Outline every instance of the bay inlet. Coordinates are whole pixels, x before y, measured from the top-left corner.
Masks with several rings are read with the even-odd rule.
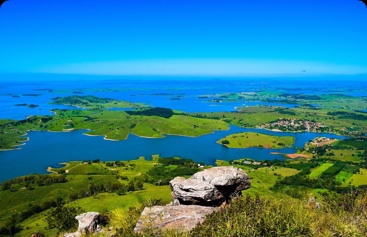
[[[136,159],[142,155],[148,159],[154,154],[159,154],[163,157],[179,156],[179,157],[192,159],[199,163],[212,164],[218,159],[224,160],[228,160],[244,158],[251,158],[255,160],[262,160],[283,159],[283,154],[296,152],[296,147],[303,147],[306,142],[320,136],[332,138],[344,138],[338,135],[319,133],[299,133],[277,132],[261,129],[243,128],[231,125],[229,130],[223,131],[217,131],[213,133],[194,138],[181,136],[168,135],[164,138],[145,138],[130,134],[127,140],[120,141],[116,142],[104,140],[102,136],[85,136],[83,130],[68,132],[42,132],[30,131],[28,135],[30,139],[22,146],[18,150],[6,151],[0,152],[0,160],[1,164],[0,169],[0,182],[19,176],[37,173],[47,173],[47,167],[51,166],[55,166],[62,162],[75,161],[85,161],[98,159],[102,161],[127,160]],[[230,134],[239,132],[257,132],[271,135],[282,136],[291,136],[295,137],[295,143],[292,147],[280,149],[254,148],[227,148],[215,142],[218,140]],[[270,154],[274,152],[281,154]]]

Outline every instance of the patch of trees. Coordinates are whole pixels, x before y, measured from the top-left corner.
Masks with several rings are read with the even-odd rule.
[[[89,103],[107,103],[113,101],[113,99],[107,98],[101,98],[89,95],[85,96],[79,96],[73,95],[75,96],[59,97],[52,98],[54,104],[62,104],[81,105],[89,105]]]
[[[279,108],[280,109],[276,109],[277,112],[281,114],[296,115],[296,112],[292,110]]]
[[[330,167],[321,174],[320,178],[324,179],[328,179],[333,178],[346,166],[346,163],[335,163],[334,165]]]
[[[121,167],[125,167],[131,165],[132,165],[134,164],[129,164],[129,165],[125,162],[119,161],[111,161],[113,162],[108,162],[104,163],[107,164],[105,165],[110,167],[114,166]]]
[[[316,155],[317,156],[322,156],[326,155],[327,151],[331,150],[331,146],[329,145],[324,145],[326,146],[314,147],[309,148],[309,152],[310,152]],[[332,153],[327,153],[330,154]]]
[[[341,111],[338,111],[334,112],[328,112],[327,115],[333,116],[337,116],[338,119],[347,119],[360,120],[364,121],[367,120],[367,116],[359,114],[347,112]]]
[[[57,229],[58,233],[65,231],[71,230],[73,228],[77,227],[78,221],[76,221],[75,216],[76,216],[84,212],[80,207],[74,208],[76,207],[66,207],[62,199],[58,198],[56,202],[56,207],[52,210],[50,212],[46,218],[46,221],[50,229]]]
[[[227,140],[225,139],[220,142],[224,145],[227,145],[231,143]]]
[[[169,118],[174,115],[174,111],[173,113],[172,109],[159,107],[158,107],[154,107],[156,108],[152,108],[144,110],[130,111],[125,111],[130,115],[134,115],[151,116],[156,116],[165,118]]]
[[[287,164],[286,167],[293,168],[299,170],[309,170],[313,168],[317,167],[318,163],[314,163],[308,162],[310,163],[305,163],[299,162],[301,163],[291,164]]]
[[[314,95],[297,94],[284,93],[279,96],[286,97],[294,99],[311,100],[322,100],[322,98],[320,96]]]
[[[49,116],[44,116],[46,117],[42,117],[41,120],[44,124],[45,123],[53,119],[53,117]]]
[[[20,225],[13,223],[11,223],[8,225],[0,228],[0,236],[13,236],[17,233],[21,231],[23,229]]]
[[[0,186],[2,191],[3,190],[12,190],[13,185],[20,184],[24,183],[26,188],[28,189],[32,189],[32,185],[42,186],[54,184],[52,183],[63,183],[67,182],[66,175],[45,175],[37,174],[35,175],[31,175],[19,177],[3,182]]]
[[[0,236],[13,236],[17,233],[23,229],[21,228],[20,223],[32,216],[36,214],[40,213],[53,207],[56,207],[57,204],[56,201],[48,201],[43,203],[34,205],[31,204],[27,209],[20,212],[14,213],[7,223],[1,228],[0,229]]]
[[[70,202],[78,199],[97,195],[97,194],[106,192],[111,193],[115,193],[119,195],[124,195],[128,192],[136,191],[141,190],[143,189],[144,181],[147,181],[147,176],[146,178],[143,174],[142,177],[137,177],[129,181],[127,185],[118,181],[105,183],[90,184],[84,189],[78,190],[80,191],[75,191],[69,195]]]
[[[328,189],[332,191],[337,190],[339,183],[337,182],[333,179],[327,179],[327,180],[320,178],[311,179],[307,176],[311,173],[309,169],[305,169],[307,170],[303,170],[297,174],[292,176],[286,177],[282,180],[278,180],[275,184],[271,189],[271,190],[276,191],[281,191],[286,186],[293,188],[300,187],[306,187],[312,189],[320,188],[324,188]],[[293,196],[296,197],[297,199],[297,196]]]
[[[366,138],[352,138],[350,139],[346,139],[339,142],[339,145],[343,146],[351,146],[357,148],[359,150],[367,150],[367,142]]]
[[[150,178],[149,182],[159,185],[168,185],[170,180],[171,180],[178,176],[190,176],[199,171],[198,165],[192,160],[190,159],[167,158],[166,158],[160,158],[158,164],[147,172],[147,174]]]
[[[276,184],[270,189],[278,192],[283,192],[293,197],[297,198],[302,196],[302,192],[299,193],[300,187],[306,187],[312,189],[322,188],[339,193],[344,193],[351,189],[348,187],[340,187],[340,183],[335,180],[335,176],[342,170],[347,172],[354,173],[358,172],[360,166],[358,165],[348,164],[348,162],[340,162],[336,163],[321,174],[321,176],[317,178],[309,178],[310,170],[317,166],[317,162],[303,164],[299,167],[304,169],[300,172],[292,176],[288,176],[281,180],[277,180]],[[296,167],[301,164],[287,164],[287,167],[297,168]]]

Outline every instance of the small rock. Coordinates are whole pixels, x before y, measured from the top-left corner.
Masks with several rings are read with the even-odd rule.
[[[84,213],[75,217],[75,219],[77,219],[79,223],[78,231],[81,232],[93,233],[98,231],[99,218],[100,214],[97,212],[86,212],[88,213]]]
[[[79,237],[86,233],[94,233],[101,232],[102,229],[99,223],[100,214],[97,212],[88,212],[82,214],[75,217],[75,219],[77,219],[79,223],[78,229],[76,232],[63,235],[63,237]]]

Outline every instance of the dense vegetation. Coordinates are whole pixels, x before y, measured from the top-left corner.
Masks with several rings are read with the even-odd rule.
[[[125,101],[119,101],[114,99],[108,98],[102,98],[89,95],[85,96],[78,96],[72,95],[74,96],[60,97],[56,97],[51,100],[53,100],[52,104],[60,104],[76,106],[86,108],[139,108],[145,106],[143,105],[129,102]]]
[[[168,185],[169,181],[178,176],[188,176],[192,175],[200,170],[196,163],[192,160],[188,159],[168,158],[159,158],[158,163],[159,163],[147,172],[147,175],[151,177],[151,182],[157,185]]]
[[[172,109],[157,107],[155,108],[146,109],[142,110],[128,111],[126,112],[130,115],[135,115],[152,116],[156,116],[165,118],[169,118],[173,116],[174,112],[173,113]]]

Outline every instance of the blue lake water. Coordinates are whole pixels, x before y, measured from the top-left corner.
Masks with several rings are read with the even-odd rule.
[[[179,136],[169,136],[160,139],[144,138],[133,135],[129,135],[128,139],[123,141],[112,141],[104,140],[102,136],[88,136],[82,135],[83,131],[65,132],[29,132],[29,136],[30,140],[19,150],[0,152],[0,158],[1,162],[0,171],[0,182],[17,176],[35,173],[45,173],[48,166],[56,165],[61,162],[80,160],[90,160],[99,159],[103,161],[116,160],[129,160],[144,156],[149,159],[154,154],[159,154],[163,157],[179,156],[185,158],[190,158],[198,162],[209,164],[213,164],[216,159],[229,160],[243,158],[252,158],[257,160],[274,159],[283,159],[283,155],[276,155],[270,154],[271,152],[288,153],[294,153],[297,148],[270,149],[260,148],[230,149],[217,144],[216,141],[225,136],[236,132],[253,131],[274,135],[283,136],[291,136],[295,137],[295,142],[294,146],[301,147],[308,141],[316,137],[322,136],[340,138],[340,136],[328,134],[308,133],[289,133],[275,132],[259,129],[249,129],[231,126],[230,130],[216,132],[196,138]]]
[[[203,95],[213,95],[232,92],[258,92],[262,91],[307,94],[325,94],[340,93],[355,96],[367,96],[367,80],[361,78],[333,80],[334,78],[267,78],[212,78],[122,77],[60,75],[0,75],[0,119],[12,119],[19,120],[31,115],[52,115],[51,110],[56,108],[61,109],[74,109],[76,107],[50,104],[53,98],[74,95],[88,95],[149,104],[150,106],[164,107],[187,112],[203,112],[234,111],[236,107],[263,105],[261,106],[277,106],[294,107],[296,104],[285,104],[280,101],[264,102],[258,101],[212,102],[212,98],[203,98]],[[39,132],[29,132],[30,140],[20,150],[0,152],[0,182],[13,177],[34,173],[46,173],[47,167],[64,161],[97,159],[104,160],[129,160],[144,156],[148,158],[153,154],[159,154],[163,157],[178,156],[185,158],[190,158],[202,163],[211,164],[217,159],[228,160],[242,158],[251,158],[259,160],[270,159],[282,159],[283,155],[274,155],[270,152],[291,153],[295,152],[296,148],[272,149],[249,148],[245,149],[228,149],[214,142],[231,133],[246,131],[254,131],[254,129],[245,129],[232,126],[229,131],[222,131],[196,138],[176,136],[168,136],[163,139],[153,139],[143,138],[132,135],[125,141],[114,142],[105,140],[101,137],[91,137],[82,135],[82,131],[63,133]],[[265,133],[281,136],[290,135],[296,138],[294,146],[301,147],[308,141],[318,136],[339,137],[334,135],[309,133],[278,133],[265,130],[255,130]],[[39,105],[35,108],[30,108],[26,106],[15,106],[16,104]]]
[[[347,81],[339,80],[327,80],[315,78],[226,78],[169,78],[131,77],[103,76],[48,75],[36,74],[32,75],[0,75],[0,118],[23,119],[30,115],[52,115],[51,110],[56,108],[63,109],[70,109],[75,107],[49,104],[55,96],[91,95],[135,102],[147,103],[153,106],[165,107],[188,112],[203,112],[234,111],[235,107],[259,105],[293,107],[297,105],[278,102],[242,101],[218,103],[210,102],[211,98],[198,98],[199,96],[233,92],[258,92],[263,90],[290,93],[316,94],[335,93],[343,88],[341,93],[350,95],[361,96],[367,96],[367,81],[362,78],[354,82],[351,78]],[[14,106],[18,104],[35,104],[40,106],[36,108],[29,108],[25,106]]]

